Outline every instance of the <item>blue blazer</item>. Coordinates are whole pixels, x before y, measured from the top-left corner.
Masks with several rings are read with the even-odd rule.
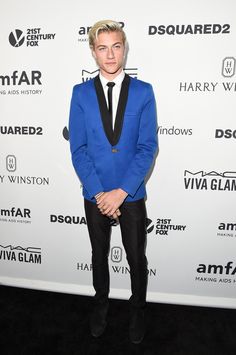
[[[144,197],[146,193],[144,180],[153,162],[157,146],[157,131],[156,108],[153,90],[151,85],[142,81],[130,77],[126,74],[122,84],[115,122],[115,126],[113,131],[104,93],[101,82],[98,76],[81,84],[74,86],[71,102],[69,124],[69,138],[73,165],[83,185],[83,194],[86,199],[95,202],[94,196],[101,191],[108,191],[119,188],[123,189],[128,195],[125,201],[135,201]]]

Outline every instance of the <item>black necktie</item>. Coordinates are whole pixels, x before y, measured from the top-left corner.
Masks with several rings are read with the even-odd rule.
[[[111,121],[112,123],[112,91],[115,84],[114,82],[109,82],[107,83],[108,89],[108,110],[110,115]]]

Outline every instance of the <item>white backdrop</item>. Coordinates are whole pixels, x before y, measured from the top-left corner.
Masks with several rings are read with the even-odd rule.
[[[147,250],[149,274],[148,301],[227,307],[236,308],[236,237],[235,196],[236,186],[235,141],[236,137],[235,116],[236,110],[235,53],[236,33],[235,22],[236,4],[234,0],[214,0],[203,1],[185,0],[173,1],[149,0],[142,2],[120,0],[113,9],[109,0],[88,3],[80,0],[23,1],[9,0],[0,6],[0,187],[0,280],[2,284],[56,291],[92,295],[91,256],[80,185],[71,163],[67,131],[69,107],[73,85],[97,75],[96,66],[91,56],[87,40],[87,28],[98,20],[110,18],[120,21],[128,37],[129,49],[126,72],[152,84],[156,95],[158,114],[160,151],[152,174],[147,184],[148,236]],[[130,294],[129,272],[120,236],[119,227],[113,227],[110,256],[111,284],[111,297],[128,298]]]

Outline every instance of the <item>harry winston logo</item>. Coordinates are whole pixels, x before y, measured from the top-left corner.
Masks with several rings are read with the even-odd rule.
[[[121,262],[122,258],[122,249],[119,247],[112,247],[111,250],[111,260],[114,262]]]
[[[16,171],[16,157],[13,155],[8,155],[6,158],[6,168],[9,172],[13,172]]]
[[[222,75],[225,77],[230,77],[234,76],[235,72],[236,60],[234,57],[227,57],[223,59],[222,68]]]

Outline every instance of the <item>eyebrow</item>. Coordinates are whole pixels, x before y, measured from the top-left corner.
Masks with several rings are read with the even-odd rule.
[[[122,42],[118,41],[120,42],[115,42],[115,43],[111,45],[114,46],[118,44],[122,44]],[[102,47],[108,47],[105,45],[101,44],[97,46],[97,48]]]

